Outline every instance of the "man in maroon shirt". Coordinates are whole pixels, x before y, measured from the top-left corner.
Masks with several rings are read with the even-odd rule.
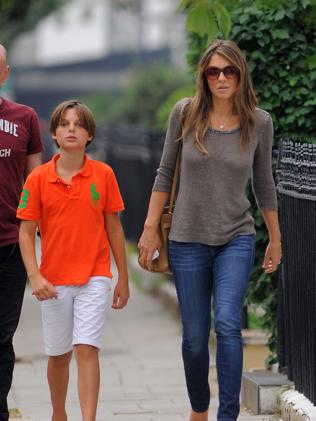
[[[12,342],[13,336],[18,324],[21,310],[26,280],[26,274],[21,257],[18,242],[19,223],[15,216],[24,180],[31,170],[40,164],[42,147],[38,119],[34,110],[26,106],[12,102],[0,97],[0,421],[8,421],[9,417],[7,402],[7,396],[11,386],[15,357]],[[0,86],[5,82],[9,75],[10,70],[6,60],[6,49],[0,43]]]

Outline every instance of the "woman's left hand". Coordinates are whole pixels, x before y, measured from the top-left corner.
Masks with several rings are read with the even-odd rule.
[[[276,243],[270,242],[269,243],[266,249],[264,261],[262,267],[264,268],[265,272],[266,273],[270,273],[274,272],[277,268],[281,261],[282,255],[281,243],[280,242]]]

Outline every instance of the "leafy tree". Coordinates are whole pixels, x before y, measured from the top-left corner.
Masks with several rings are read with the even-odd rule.
[[[163,63],[156,63],[149,67],[144,67],[136,66],[131,79],[126,88],[121,91],[110,94],[104,92],[85,98],[84,101],[90,106],[99,122],[108,124],[113,123],[140,125],[144,127],[159,129],[165,128],[165,122],[158,115],[161,106],[172,92],[187,84],[189,79],[186,75]]]
[[[188,33],[188,46],[187,59],[192,71],[194,72],[201,53],[210,42],[220,34],[222,38],[227,38],[231,30],[231,17],[227,9],[223,5],[223,1],[213,0],[181,0],[178,10],[187,12],[187,19],[186,26]],[[237,3],[237,0],[227,0],[230,5]]]
[[[54,10],[65,3],[68,0],[0,0],[0,38],[1,42],[8,46],[18,34],[31,29],[44,17]]]
[[[156,122],[158,127],[162,130],[166,130],[167,122],[169,117],[170,111],[175,104],[182,98],[186,97],[190,97],[194,95],[195,87],[193,82],[184,85],[172,92],[170,94],[167,98],[159,108],[156,114]]]

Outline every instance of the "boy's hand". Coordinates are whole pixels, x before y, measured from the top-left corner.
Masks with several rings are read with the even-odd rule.
[[[113,301],[112,308],[115,309],[121,309],[125,307],[128,301],[130,295],[129,290],[128,281],[123,282],[119,280],[116,285],[115,290],[114,288]]]
[[[53,299],[57,298],[57,291],[55,287],[45,278],[39,273],[38,274],[30,276],[29,277],[33,292],[32,293],[39,301],[43,301],[49,299]]]

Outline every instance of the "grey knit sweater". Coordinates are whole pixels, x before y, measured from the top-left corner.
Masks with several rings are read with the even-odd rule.
[[[205,146],[209,154],[203,154],[195,147],[193,135],[189,135],[181,141],[176,140],[180,135],[180,117],[183,104],[188,100],[184,98],[175,105],[170,115],[163,153],[152,191],[170,192],[174,168],[180,141],[182,146],[179,189],[169,239],[181,242],[192,242],[210,245],[223,245],[239,234],[255,234],[254,220],[249,210],[250,206],[245,191],[248,180],[252,178],[252,186],[258,206],[262,210],[277,210],[277,200],[271,165],[271,153],[273,138],[273,125],[270,115],[262,109],[256,108],[256,127],[253,140],[247,147],[241,150],[240,145],[240,129],[225,132],[209,129],[205,137]]]

